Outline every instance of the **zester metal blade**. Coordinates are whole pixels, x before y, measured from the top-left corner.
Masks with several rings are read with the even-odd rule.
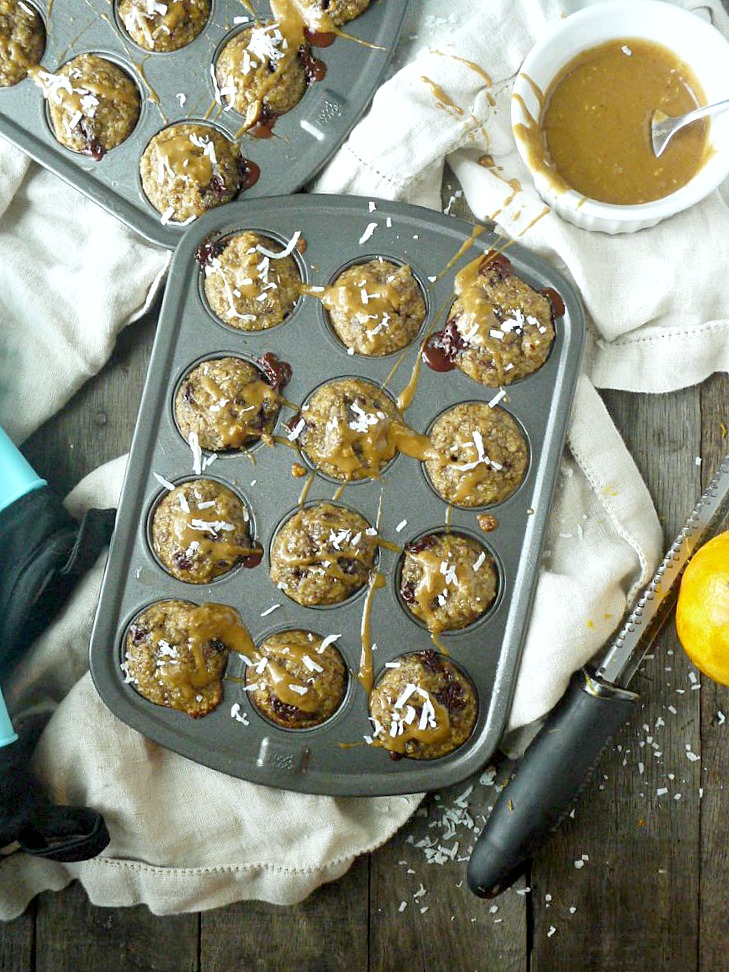
[[[620,631],[608,647],[596,672],[597,679],[621,687],[626,687],[635,673],[677,598],[679,582],[685,568],[696,549],[717,529],[729,511],[729,454],[721,463],[682,529],[671,546],[651,581],[628,616]]]

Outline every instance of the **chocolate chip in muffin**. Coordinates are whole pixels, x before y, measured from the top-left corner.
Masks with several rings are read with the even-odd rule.
[[[140,162],[140,175],[144,192],[151,205],[161,214],[164,221],[183,223],[198,217],[207,211],[233,199],[242,189],[242,162],[237,145],[212,126],[195,122],[182,122],[168,126],[152,138],[145,149]]]
[[[430,533],[407,545],[404,550],[400,575],[400,593],[409,611],[427,626],[429,631],[437,633],[465,628],[484,614],[492,604],[496,596],[498,576],[494,559],[480,544],[468,536],[454,532]]]
[[[319,296],[327,312],[333,329],[345,346],[360,354],[368,356],[381,356],[391,354],[403,349],[415,338],[426,316],[426,306],[419,286],[409,267],[378,258],[349,267]]]
[[[306,729],[322,724],[339,709],[346,693],[348,675],[342,656],[331,640],[301,629],[295,629],[275,633],[264,640],[259,646],[254,657],[255,664],[246,668],[246,687],[250,700],[262,714],[277,725],[287,729]]]
[[[464,743],[472,733],[477,718],[478,704],[474,686],[455,664],[433,649],[400,656],[384,673],[372,691],[369,701],[370,719],[373,725],[373,743],[386,749],[393,758],[434,759],[448,754]]]
[[[285,522],[276,535],[271,550],[271,579],[291,599],[305,606],[328,605],[341,603],[366,584],[374,566],[377,549],[377,533],[360,514],[331,503],[323,502],[299,510]]]
[[[141,100],[136,84],[122,68],[108,59],[92,53],[83,53],[61,67],[56,74],[38,73],[47,101],[51,129],[59,142],[76,153],[88,155],[98,161],[108,152],[126,140],[135,128],[141,109]]]

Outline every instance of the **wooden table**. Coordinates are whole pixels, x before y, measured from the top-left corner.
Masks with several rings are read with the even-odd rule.
[[[382,849],[357,861],[344,878],[317,891],[301,905],[285,909],[253,901],[204,913],[158,918],[143,907],[104,910],[90,905],[79,886],[40,895],[19,919],[0,927],[0,968],[9,972],[89,972],[139,970],[226,972],[492,972],[690,972],[728,972],[729,958],[726,905],[729,870],[729,740],[729,691],[702,678],[696,690],[671,623],[633,683],[644,701],[604,759],[566,831],[540,851],[527,878],[491,903],[472,896],[464,883],[467,852],[497,794],[496,785],[474,779],[472,791],[462,800],[467,784],[430,795],[414,818]],[[605,400],[647,482],[670,543],[727,448],[729,381],[717,375],[702,386],[663,396],[606,392]],[[110,365],[24,446],[28,458],[63,494],[87,472],[128,449],[154,332],[154,313],[122,334]],[[430,841],[452,848],[458,842],[455,861],[428,864],[426,852]]]

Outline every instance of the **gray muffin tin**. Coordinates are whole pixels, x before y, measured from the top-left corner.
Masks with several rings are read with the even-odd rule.
[[[540,554],[583,347],[584,321],[580,300],[568,283],[537,257],[515,244],[505,251],[517,273],[537,288],[554,287],[565,301],[565,314],[556,320],[556,337],[549,359],[537,373],[508,387],[508,411],[521,423],[530,449],[530,465],[523,485],[504,502],[487,510],[498,518],[498,529],[485,534],[478,529],[477,510],[451,509],[434,493],[419,462],[400,454],[378,479],[346,485],[337,502],[361,512],[373,526],[381,503],[380,536],[401,546],[427,531],[449,526],[479,540],[495,556],[499,569],[499,595],[485,616],[464,630],[439,635],[452,661],[470,676],[478,694],[479,718],[471,738],[453,753],[434,760],[391,759],[383,748],[365,744],[363,736],[371,732],[366,694],[357,679],[366,588],[338,607],[304,608],[276,588],[268,574],[271,540],[282,521],[298,508],[304,480],[292,476],[292,463],[307,461],[285,444],[255,446],[247,453],[218,457],[203,474],[231,486],[249,505],[255,537],[265,549],[264,561],[254,569],[239,568],[204,587],[177,581],[160,568],[147,541],[149,512],[164,492],[153,472],[177,483],[192,476],[192,453],[176,427],[172,402],[180,380],[199,359],[232,353],[254,360],[271,351],[294,368],[284,397],[300,405],[321,382],[349,374],[383,384],[395,398],[411,377],[424,335],[443,326],[453,296],[454,273],[481,253],[506,241],[480,227],[414,206],[356,197],[300,195],[287,198],[234,203],[205,215],[185,235],[174,254],[132,448],[90,648],[91,671],[97,688],[112,712],[144,735],[202,764],[251,781],[299,791],[343,795],[394,794],[439,788],[479,770],[493,753],[506,724],[537,575]],[[348,693],[339,711],[321,727],[296,731],[277,728],[258,714],[240,683],[226,680],[222,705],[201,720],[148,702],[126,682],[121,668],[125,630],[138,611],[165,597],[234,606],[257,644],[276,630],[299,627],[322,635],[342,634],[336,643],[350,672]],[[195,254],[202,242],[253,229],[284,245],[299,229],[307,249],[295,256],[305,282],[325,286],[345,265],[379,256],[408,263],[422,286],[428,310],[422,331],[405,352],[378,359],[348,354],[330,328],[319,300],[303,296],[288,321],[266,331],[245,334],[221,323],[207,307]],[[387,585],[374,593],[371,621],[376,680],[389,662],[405,652],[435,647],[428,632],[401,604],[397,590],[399,553],[381,547],[378,565]],[[423,363],[412,404],[405,412],[406,424],[423,433],[440,413],[460,401],[492,399],[498,390],[485,388],[458,371],[437,374]],[[305,502],[333,499],[338,484],[316,474]],[[246,668],[239,655],[231,652],[227,674],[241,678]],[[276,433],[284,438],[292,410],[282,409]],[[235,702],[250,723],[245,726],[230,715]],[[369,239],[360,243],[370,223],[377,224]]]
[[[11,87],[0,87],[0,134],[154,243],[174,249],[186,227],[160,221],[160,216],[144,195],[139,174],[139,161],[150,139],[170,124],[190,120],[212,124],[234,141],[243,120],[235,111],[221,111],[217,103],[210,69],[225,38],[251,21],[271,18],[267,0],[254,0],[255,18],[241,0],[212,0],[209,23],[192,43],[173,53],[148,53],[131,40],[116,16],[117,0],[23,0],[38,10],[46,24],[47,40],[40,68],[53,73],[80,53],[98,53],[123,67],[136,83],[143,101],[139,121],[129,138],[98,161],[61,146],[52,132],[42,91],[29,77]],[[341,28],[365,44],[338,37],[330,47],[313,49],[328,68],[324,80],[311,84],[298,106],[277,120],[272,139],[261,139],[246,135],[239,139],[241,155],[260,166],[260,180],[241,195],[247,199],[295,192],[313,176],[339,146],[370,101],[383,76],[402,26],[408,0],[374,0],[369,10]],[[186,95],[183,107],[177,94]]]

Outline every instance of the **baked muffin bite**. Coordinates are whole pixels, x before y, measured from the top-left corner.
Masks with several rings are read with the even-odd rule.
[[[246,668],[246,688],[252,703],[269,720],[286,729],[305,729],[319,725],[331,717],[341,705],[347,688],[347,671],[340,653],[332,643],[325,643],[321,636],[301,629],[294,629],[273,634],[262,642],[256,652],[256,664]]]
[[[476,722],[478,708],[475,690],[469,679],[449,660],[434,650],[428,650],[404,655],[397,659],[394,667],[388,667],[370,695],[369,704],[370,718],[374,728],[373,743],[388,750],[392,758],[434,759],[452,752],[468,739]]]
[[[126,140],[135,128],[141,109],[140,96],[136,85],[126,72],[116,64],[96,54],[86,53],[77,56],[62,66],[56,74],[39,74],[48,103],[51,127],[56,138],[61,144],[75,152],[100,160],[106,153]]]
[[[247,28],[234,35],[223,47],[215,65],[215,73],[219,94],[224,106],[233,109],[244,117],[243,128],[248,129],[260,122],[264,124],[289,111],[299,103],[307,88],[307,79],[304,65],[299,55],[298,37],[286,37],[284,24],[268,21]]]
[[[195,479],[176,487],[163,496],[152,514],[150,533],[153,550],[164,567],[174,578],[194,584],[205,584],[240,564],[256,566],[262,558],[262,550],[252,543],[249,534],[249,513],[244,504],[232,490],[215,480]]]
[[[328,312],[332,327],[342,342],[357,353],[369,356],[381,356],[396,352],[407,346],[418,332],[425,318],[426,309],[420,288],[409,267],[378,258],[347,268],[321,296],[322,303]]]
[[[407,427],[397,407],[383,390],[363,379],[344,378],[319,386],[300,413],[297,440],[304,454],[319,471],[339,481],[359,480],[378,476],[398,451],[420,459],[432,454],[430,440]]]
[[[429,631],[437,633],[465,628],[483,615],[493,602],[497,592],[497,571],[493,557],[475,540],[461,533],[430,533],[405,546],[400,579],[400,594],[409,611],[426,625]]]
[[[238,194],[242,184],[243,161],[240,157],[238,147],[215,128],[201,123],[183,122],[165,128],[151,139],[142,156],[140,163],[140,173],[143,189],[150,203],[167,221],[184,222],[194,219],[211,209],[230,201]]]
[[[339,604],[365,585],[374,566],[378,542],[375,529],[358,513],[330,503],[324,502],[301,509],[288,519],[278,532],[272,545],[270,575],[273,582],[293,600],[305,607]]]
[[[147,51],[161,53],[176,51],[192,42],[201,32],[207,23],[210,12],[210,0],[128,0],[119,0],[118,9],[119,19],[132,39]]]
[[[542,367],[548,356],[555,337],[551,301],[514,274],[510,261],[501,254],[488,253],[473,261],[460,271],[455,278],[455,300],[450,313],[448,326],[455,327],[458,350],[454,359],[456,366],[471,378],[486,386],[496,386],[508,384],[530,375]]]
[[[302,0],[306,18],[312,29],[316,29],[325,31],[333,26],[339,26],[356,18],[369,7],[371,0]]]
[[[283,249],[278,242],[252,231],[244,231],[200,250],[199,258],[204,274],[204,292],[210,307],[217,317],[225,323],[244,331],[260,331],[281,323],[292,311],[300,293],[301,278],[293,257],[289,255],[272,257],[268,254],[280,254]]]
[[[230,649],[247,655],[255,649],[249,634],[232,608],[218,604],[197,605],[185,600],[165,600],[154,604],[140,612],[130,624],[125,637],[122,667],[126,679],[141,696],[156,704],[181,711],[194,718],[203,717],[218,706],[223,696],[222,681]]]
[[[466,402],[457,405],[441,415],[431,429],[430,440],[438,455],[425,461],[427,473],[435,490],[444,500],[457,506],[469,508],[500,503],[513,493],[523,481],[528,465],[528,446],[516,421],[503,409],[479,402]]]
[[[175,398],[175,417],[182,436],[189,441],[190,435],[195,434],[201,448],[215,452],[223,452],[242,448],[260,440],[269,446],[273,446],[273,432],[282,402],[281,396],[258,368],[241,358],[229,356],[204,361],[191,370],[182,381]]]
[[[45,27],[39,14],[32,5],[21,0],[0,0],[0,87],[8,87],[16,84],[27,76],[29,69],[38,65],[45,49]]]

